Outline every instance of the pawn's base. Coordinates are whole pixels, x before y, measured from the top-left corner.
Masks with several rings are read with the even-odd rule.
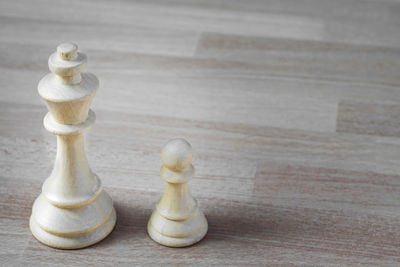
[[[31,215],[30,222],[30,228],[33,235],[37,239],[42,243],[48,246],[56,248],[65,249],[77,249],[86,247],[92,245],[101,241],[111,233],[114,228],[116,221],[116,213],[113,208],[110,218],[97,228],[75,236],[70,236],[56,235],[52,233],[48,232],[43,229],[37,224]]]
[[[185,220],[171,220],[164,217],[155,209],[148,223],[147,228],[148,233],[153,240],[158,243],[165,246],[172,247],[184,247],[192,245],[198,242],[203,239],[206,234],[208,230],[208,224],[206,219],[204,215],[201,211],[197,210],[192,217]]]

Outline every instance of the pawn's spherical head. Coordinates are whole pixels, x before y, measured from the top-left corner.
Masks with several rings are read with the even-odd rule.
[[[185,139],[180,138],[176,139],[169,140],[162,150],[162,159],[164,166],[170,169],[178,171],[183,170],[190,166],[193,157],[193,153],[191,145]]]
[[[78,47],[76,44],[72,43],[61,43],[57,48],[57,53],[60,58],[64,60],[73,60],[77,57],[78,53]]]

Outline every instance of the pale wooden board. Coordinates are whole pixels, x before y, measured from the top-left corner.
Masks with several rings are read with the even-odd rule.
[[[400,104],[388,104],[376,102],[369,103],[367,102],[341,101],[338,107],[337,130],[339,132],[344,132],[362,134],[366,134],[384,136],[400,137]]]
[[[399,136],[400,66],[400,2],[393,0],[368,0],[198,1],[30,1],[0,1],[0,241],[0,265],[66,266],[195,265],[339,265],[400,266],[400,140]],[[96,125],[86,135],[86,148],[90,164],[114,200],[118,218],[116,229],[107,239],[87,249],[71,251],[56,250],[42,245],[30,235],[28,221],[33,201],[39,194],[44,179],[50,174],[56,151],[56,139],[42,127],[46,108],[37,93],[37,83],[48,71],[47,60],[58,44],[65,41],[75,41],[89,56],[89,70],[100,78],[100,89],[92,105],[97,117]],[[146,235],[146,223],[165,186],[159,176],[160,150],[167,140],[183,136],[191,142],[195,153],[196,176],[191,182],[191,188],[209,222],[209,234],[199,244],[182,250],[159,246]]]

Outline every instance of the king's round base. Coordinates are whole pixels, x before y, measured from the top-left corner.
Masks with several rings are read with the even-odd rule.
[[[30,218],[30,229],[35,238],[44,244],[51,247],[62,249],[77,249],[86,247],[94,244],[102,240],[110,234],[114,228],[116,223],[116,213],[111,200],[107,193],[103,191],[99,197],[93,202],[86,206],[79,208],[68,209],[56,207],[50,203],[41,194],[34,203],[32,214]]]
[[[42,229],[31,217],[30,220],[30,227],[31,231],[35,238],[45,245],[56,248],[63,249],[77,249],[86,247],[90,246],[99,242],[108,236],[114,228],[116,221],[116,214],[114,210],[111,218],[103,225],[102,225],[97,229],[89,233],[71,237],[65,236],[60,236],[52,234]]]
[[[170,247],[184,247],[192,245],[198,242],[203,239],[206,234],[208,230],[208,224],[206,219],[203,213],[198,209],[193,216],[185,220],[171,220],[164,217],[156,210],[153,213],[148,223],[147,228],[148,233],[151,238],[156,242],[162,245]]]

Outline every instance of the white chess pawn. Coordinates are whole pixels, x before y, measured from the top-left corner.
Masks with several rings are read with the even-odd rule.
[[[57,154],[52,173],[43,184],[42,192],[34,203],[30,220],[30,228],[34,236],[43,243],[52,247],[67,249],[73,249],[85,247],[100,241],[112,231],[116,222],[116,216],[111,197],[103,190],[100,179],[92,172],[87,161],[84,149],[83,134],[95,123],[95,113],[89,109],[92,100],[100,83],[94,74],[83,72],[86,68],[87,59],[85,54],[78,52],[78,47],[74,44],[66,43],[58,46],[57,51],[51,55],[48,62],[51,73],[42,78],[38,86],[39,95],[44,99],[49,111],[44,120],[44,125],[46,129],[57,136]]]
[[[191,164],[193,155],[191,146],[185,139],[173,139],[166,144],[162,151],[162,157],[163,165],[160,172],[161,177],[167,182],[166,192],[156,206],[148,223],[147,229],[150,236],[153,240],[163,245],[173,247],[182,247],[191,245],[201,240],[207,232],[208,228],[208,224],[204,215],[199,209],[196,201],[190,193],[188,186],[188,181],[194,176],[194,166]]]

